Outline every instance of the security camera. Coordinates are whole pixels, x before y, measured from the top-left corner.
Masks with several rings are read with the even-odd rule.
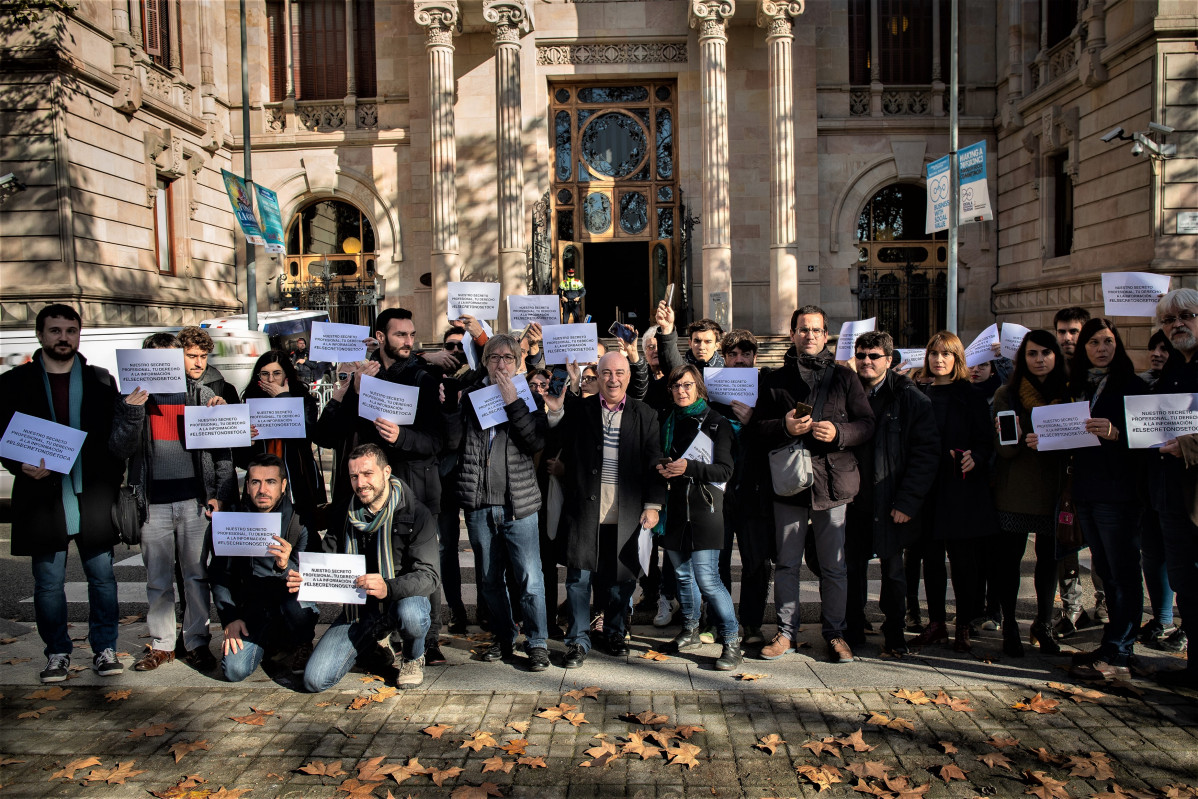
[[[1131,154],[1134,156],[1139,156],[1143,153],[1144,149],[1142,144],[1137,141],[1131,147]]]
[[[1105,143],[1110,143],[1118,139],[1124,138],[1123,133],[1125,132],[1121,126],[1113,129],[1101,137],[1101,140]]]
[[[1149,130],[1166,135],[1176,132],[1174,128],[1154,122],[1148,122]]]

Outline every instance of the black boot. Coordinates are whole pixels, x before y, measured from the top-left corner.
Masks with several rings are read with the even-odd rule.
[[[1008,620],[1003,623],[1002,629],[1003,633],[1003,651],[1007,656],[1019,658],[1024,657],[1025,653],[1024,647],[1020,637],[1017,623],[1013,620]]]
[[[1038,646],[1041,654],[1048,655],[1055,655],[1060,654],[1061,650],[1059,645],[1054,639],[1052,632],[1047,623],[1040,621],[1036,621],[1032,626],[1030,634],[1030,642]]]
[[[720,657],[716,660],[714,668],[720,671],[730,671],[739,667],[743,660],[743,651],[740,637],[735,638],[724,642]]]
[[[697,648],[702,645],[698,628],[684,628],[680,632],[667,646],[668,651],[681,652]]]

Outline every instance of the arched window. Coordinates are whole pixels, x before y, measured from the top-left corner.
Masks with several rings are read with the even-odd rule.
[[[287,280],[304,281],[314,279],[373,279],[377,259],[375,234],[372,224],[359,209],[348,203],[337,200],[321,200],[304,207],[292,217],[287,236]]]

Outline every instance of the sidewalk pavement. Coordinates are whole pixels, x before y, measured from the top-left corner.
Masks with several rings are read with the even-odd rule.
[[[357,670],[324,695],[303,694],[291,674],[256,673],[244,683],[230,684],[176,662],[149,673],[132,672],[132,656],[144,646],[144,623],[122,624],[120,643],[126,674],[104,679],[92,673],[86,641],[77,642],[72,679],[57,686],[41,686],[36,675],[45,662],[40,641],[30,625],[0,621],[0,797],[294,797],[479,796],[532,797],[752,797],[815,796],[819,780],[830,784],[828,795],[849,796],[853,786],[877,796],[919,796],[899,789],[927,786],[926,797],[1023,796],[1118,796],[1113,786],[1145,796],[1192,795],[1175,786],[1198,786],[1198,694],[1169,692],[1138,676],[1128,685],[1078,686],[1067,675],[1068,658],[1003,658],[999,633],[982,633],[973,653],[962,655],[938,644],[901,660],[879,658],[880,637],[871,637],[854,664],[829,664],[816,625],[805,625],[800,652],[775,661],[748,659],[736,673],[712,671],[718,644],[660,661],[641,658],[649,648],[660,652],[674,631],[635,626],[630,656],[616,659],[594,651],[581,669],[528,673],[518,662],[486,664],[470,656],[486,644],[463,637],[442,638],[448,665],[427,668],[423,687],[400,692]],[[1180,659],[1145,650],[1143,669],[1178,667]],[[782,739],[773,754],[754,745],[773,734]],[[915,705],[893,695],[898,688],[914,692]],[[422,731],[434,725],[449,725],[439,738]],[[1072,702],[1070,693],[1095,688],[1097,693]],[[1041,693],[1035,709],[1014,709]],[[667,719],[630,719],[648,710]],[[71,634],[84,637],[87,625],[75,623]],[[1092,648],[1097,632],[1077,642]],[[591,687],[590,696],[566,692]]]

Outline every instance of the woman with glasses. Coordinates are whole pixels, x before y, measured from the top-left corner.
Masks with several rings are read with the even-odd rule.
[[[686,363],[671,371],[667,385],[674,402],[672,408],[663,414],[661,426],[664,459],[656,468],[667,481],[667,502],[654,529],[674,568],[683,617],[683,628],[670,645],[675,652],[699,648],[700,595],[707,602],[709,616],[718,630],[724,647],[714,667],[722,671],[733,670],[741,664],[743,655],[732,598],[719,576],[719,557],[724,544],[723,504],[725,487],[733,472],[733,434],[731,424],[708,406],[707,393],[699,368]]]
[[[581,372],[580,387],[581,397],[587,397],[597,394],[599,390],[598,383],[598,374],[596,365],[588,365]]]
[[[305,426],[308,433],[304,438],[258,439],[256,429],[251,430],[254,437],[250,447],[239,450],[236,459],[237,465],[244,468],[254,456],[265,453],[274,454],[283,460],[287,471],[288,489],[292,503],[309,524],[313,524],[317,507],[327,503],[326,487],[323,474],[315,459],[310,432],[315,426],[318,415],[318,401],[297,374],[290,357],[282,350],[270,350],[258,358],[253,370],[253,377],[243,394],[243,400],[296,398],[303,399]]]
[[[1034,580],[1038,612],[1029,639],[1045,654],[1058,654],[1061,650],[1054,638],[1052,627],[1058,570],[1054,511],[1060,494],[1060,458],[1057,452],[1038,452],[1030,443],[1035,440],[1031,420],[1032,408],[1068,401],[1068,376],[1063,354],[1054,333],[1044,330],[1032,330],[1026,336],[1017,353],[1014,369],[1007,383],[994,394],[994,413],[1012,410],[1016,413],[1018,443],[1004,444],[997,441],[998,421],[993,430],[998,454],[994,495],[1001,534],[999,556],[993,559],[992,579],[999,583],[1003,622],[1004,653],[1014,657],[1023,656],[1023,649],[1015,617],[1015,604],[1020,582],[1020,567],[1029,535],[1034,535],[1036,561]]]
[[[933,380],[927,388],[940,438],[940,466],[936,482],[925,506],[931,509],[931,530],[921,540],[929,624],[911,643],[920,646],[948,639],[946,607],[947,576],[945,554],[951,564],[952,581],[956,600],[955,651],[970,651],[970,622],[983,613],[984,591],[981,580],[985,542],[996,533],[990,490],[989,465],[992,446],[991,424],[986,397],[971,385],[963,344],[955,334],[943,330],[932,337],[925,351],[925,371]]]

